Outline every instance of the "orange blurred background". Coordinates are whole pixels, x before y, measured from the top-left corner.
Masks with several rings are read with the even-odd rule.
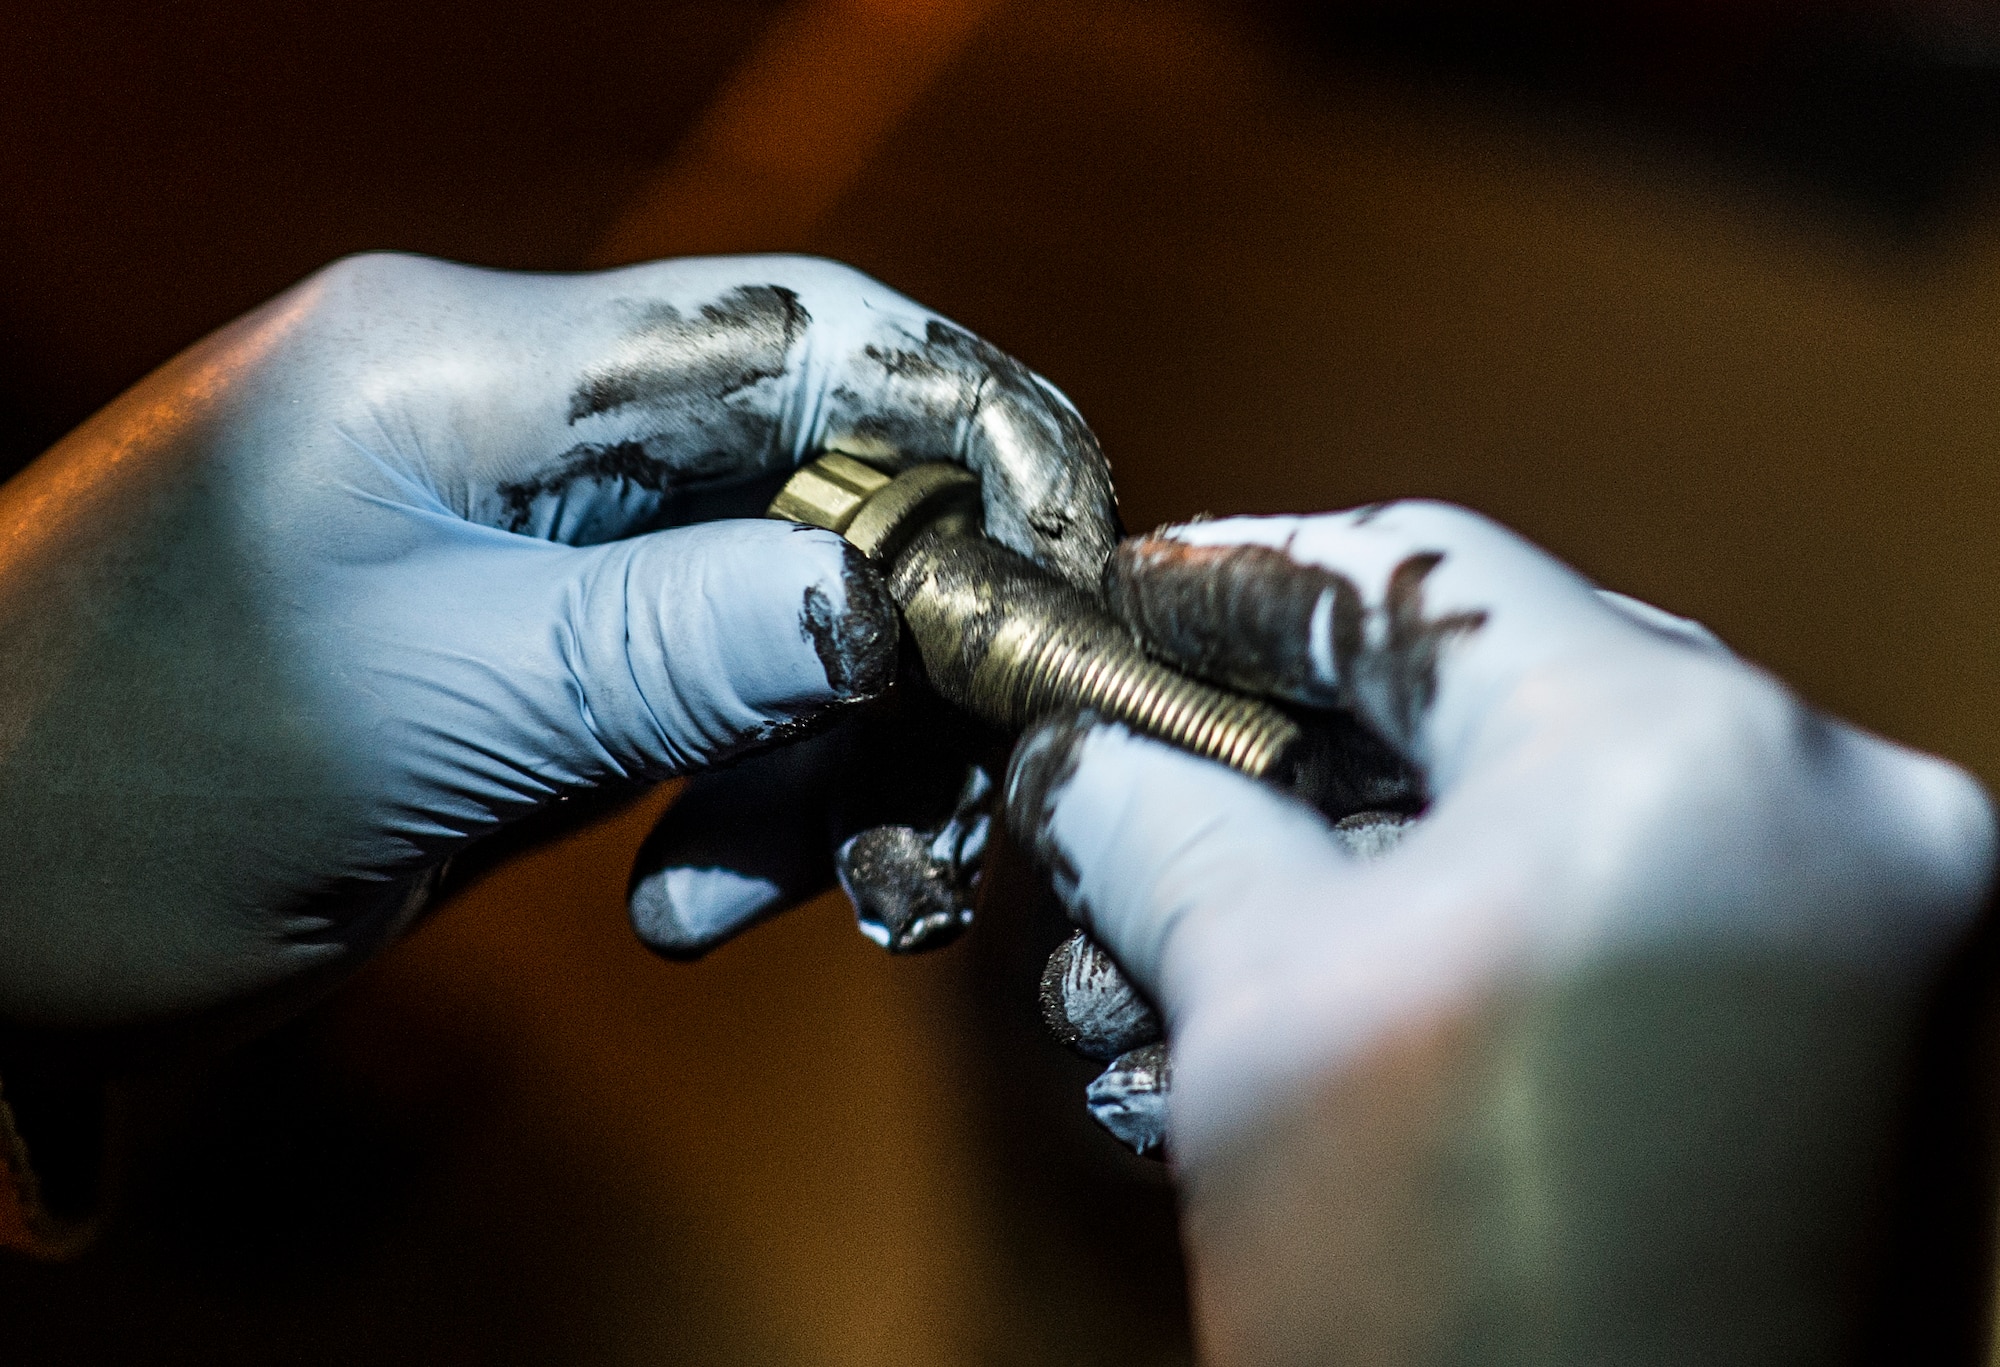
[[[1198,512],[1327,508],[1409,493],[1455,498],[1509,522],[1609,585],[1698,618],[1831,709],[2000,779],[2000,631],[1992,626],[2000,495],[2000,211],[1991,171],[2000,136],[2000,27],[1977,5],[1241,5],[1195,0],[869,0],[272,7],[225,0],[149,5],[84,2],[0,17],[0,453],[16,465],[168,354],[341,252],[388,246],[515,268],[561,269],[687,252],[803,249],[847,259],[981,332],[1063,386],[1104,438],[1132,527]],[[312,1017],[200,1075],[164,1081],[127,1116],[126,1212],[99,1249],[72,1267],[0,1265],[0,1359],[10,1363],[1106,1363],[1151,1367],[1190,1360],[1170,1197],[1157,1168],[1126,1157],[1081,1116],[1082,1066],[1039,1036],[1027,988],[1054,926],[1024,886],[998,887],[974,936],[929,960],[886,960],[829,897],[692,967],[656,962],[628,934],[621,905],[629,859],[666,792],[489,876]]]

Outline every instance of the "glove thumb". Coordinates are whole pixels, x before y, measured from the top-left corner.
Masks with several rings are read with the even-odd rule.
[[[859,553],[835,535],[773,521],[710,523],[588,549],[573,575],[562,615],[561,651],[581,730],[550,737],[559,749],[566,740],[617,777],[660,778],[689,772],[795,733],[828,708],[873,696],[887,687],[893,674],[898,622],[893,604]]]
[[[797,734],[830,709],[876,695],[893,677],[898,625],[893,603],[860,554],[834,534],[771,520],[711,522],[589,547],[571,549],[482,529],[460,529],[480,545],[451,549],[449,570],[399,563],[362,586],[363,654],[371,658],[379,742],[369,748],[402,771],[389,824],[422,849],[481,834],[558,796],[607,783],[676,777]]]

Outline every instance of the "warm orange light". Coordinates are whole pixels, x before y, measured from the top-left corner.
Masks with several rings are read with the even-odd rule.
[[[658,180],[636,200],[593,255],[598,264],[613,265],[670,255],[797,248],[859,174],[880,145],[994,9],[997,0],[799,0],[768,28]]]

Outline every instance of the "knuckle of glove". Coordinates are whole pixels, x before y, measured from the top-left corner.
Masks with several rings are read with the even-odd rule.
[[[1108,467],[1094,433],[1060,393],[1013,357],[945,319],[908,308],[892,318],[856,351],[846,380],[826,398],[825,446],[865,458],[898,463],[943,459],[962,462],[982,477],[986,533],[1072,582],[1093,590],[1120,532]]]

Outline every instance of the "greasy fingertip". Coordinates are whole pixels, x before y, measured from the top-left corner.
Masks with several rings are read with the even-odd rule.
[[[1088,1058],[1106,1062],[1130,1050],[1160,1039],[1165,1031],[1158,1016],[1108,954],[1080,930],[1069,937],[1047,960],[1039,988],[1039,1000],[1045,1025],[1059,1042]]]
[[[745,929],[781,909],[785,899],[783,890],[770,879],[728,868],[677,866],[654,871],[636,880],[627,899],[632,928],[643,943],[661,956],[682,961],[695,959]]]
[[[1327,705],[1337,701],[1334,661],[1351,657],[1360,647],[1365,612],[1357,587],[1344,576],[1296,561],[1282,551],[1261,545],[1200,545],[1158,532],[1123,542],[1106,565],[1104,589],[1112,609],[1154,650],[1197,675],[1238,688],[1310,704]]]
[[[956,939],[973,920],[966,887],[957,861],[937,848],[936,838],[907,826],[883,826],[862,832],[841,845],[835,860],[838,879],[854,908],[861,933],[891,953],[916,953],[942,947]]]
[[[902,302],[884,299],[868,312],[869,334],[840,367],[839,382],[827,389],[819,416],[818,445],[900,465],[926,460],[957,460],[980,477],[986,534],[1080,587],[1093,588],[1119,533],[1115,500],[1102,448],[1072,404],[1019,361],[963,328]]]
[[[1094,1120],[1138,1156],[1164,1157],[1167,1132],[1167,1101],[1171,1088],[1171,1067],[1167,1044],[1157,1041],[1119,1056],[1086,1089],[1086,1104]]]
[[[661,777],[681,774],[825,728],[846,706],[887,688],[895,667],[897,620],[874,573],[837,534],[768,520],[737,520],[676,528],[573,554],[564,578],[575,583],[558,662],[579,696],[566,712],[622,774]]]
[[[841,600],[837,603],[824,585],[814,584],[805,588],[799,629],[812,646],[825,671],[829,687],[838,698],[855,699],[876,696],[888,688],[894,676],[899,629],[897,610],[884,582],[859,551],[843,542],[840,575]]]

